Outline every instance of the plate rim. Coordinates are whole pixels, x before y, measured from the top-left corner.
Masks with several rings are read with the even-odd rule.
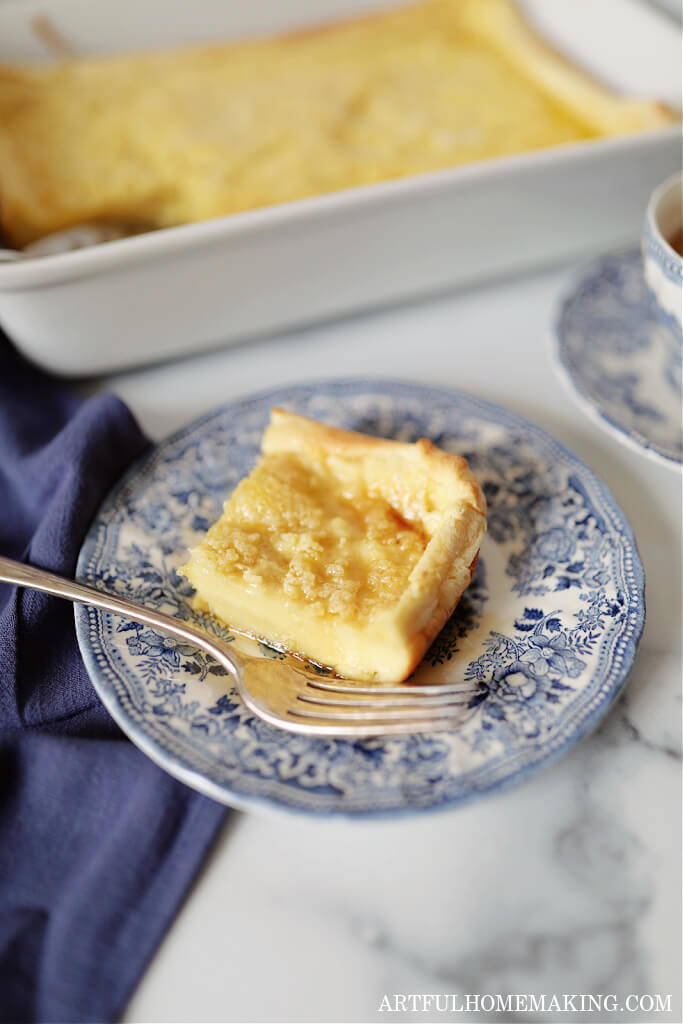
[[[80,580],[94,552],[100,513],[113,505],[132,479],[145,471],[164,450],[235,406],[272,400],[287,391],[300,392],[311,388],[370,389],[375,385],[390,391],[403,390],[407,396],[417,391],[424,396],[430,392],[442,399],[464,399],[476,409],[494,415],[493,422],[520,426],[556,449],[567,459],[587,474],[612,514],[631,556],[631,592],[637,599],[629,612],[621,656],[617,665],[610,664],[596,704],[561,741],[548,750],[547,745],[535,751],[534,756],[512,773],[485,786],[426,805],[355,808],[315,808],[284,801],[274,796],[261,793],[244,794],[213,780],[181,761],[158,740],[148,734],[120,703],[106,676],[115,674],[106,663],[100,664],[90,642],[91,611],[99,628],[103,627],[101,615],[88,605],[74,604],[74,615],[78,645],[95,692],[126,737],[167,773],[205,796],[234,809],[279,814],[303,814],[310,818],[360,820],[385,819],[452,810],[476,800],[497,794],[525,781],[543,768],[552,764],[599,725],[624,688],[634,663],[646,618],[645,571],[631,524],[607,485],[573,450],[536,423],[497,403],[465,391],[398,378],[367,376],[313,378],[279,385],[238,396],[207,411],[154,444],[130,466],[101,501],[79,551],[75,577]]]
[[[552,361],[558,377],[567,393],[583,412],[618,441],[634,451],[672,469],[683,466],[683,454],[676,456],[649,439],[638,430],[629,429],[616,421],[595,402],[581,381],[577,381],[565,359],[565,340],[560,326],[563,313],[569,301],[574,298],[577,290],[583,283],[597,275],[608,259],[621,256],[635,255],[641,251],[635,246],[625,246],[604,253],[575,267],[568,282],[562,289],[553,306],[551,326],[548,335]]]

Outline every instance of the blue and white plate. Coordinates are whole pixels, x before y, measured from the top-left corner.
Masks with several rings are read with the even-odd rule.
[[[643,573],[631,529],[604,485],[575,455],[534,425],[485,401],[453,392],[399,382],[343,380],[285,388],[235,402],[195,422],[166,441],[134,467],[104,503],[82,548],[77,576],[181,618],[193,620],[190,586],[175,573],[188,551],[219,513],[224,499],[254,464],[271,406],[279,405],[339,426],[406,441],[426,436],[447,450],[464,453],[483,484],[489,505],[489,525],[475,578],[457,610],[417,671],[433,680],[479,680],[483,689],[453,732],[356,742],[299,737],[264,724],[245,709],[222,672],[193,648],[101,611],[76,607],[77,634],[83,655],[100,698],[129,737],[170,773],[216,799],[240,807],[278,806],[321,814],[366,815],[447,807],[518,781],[557,756],[597,724],[623,685],[633,660],[644,620]]]
[[[674,464],[683,461],[683,441],[681,425],[681,345],[658,316],[644,280],[640,250],[607,255],[586,273],[562,303],[556,326],[558,359],[574,394],[586,411],[595,416],[622,440],[635,445],[647,454]]]

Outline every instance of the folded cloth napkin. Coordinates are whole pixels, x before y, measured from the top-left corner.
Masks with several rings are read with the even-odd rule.
[[[120,1015],[133,988],[173,918],[223,818],[225,809],[167,776],[125,739],[96,696],[79,655],[71,603],[30,591],[18,591],[0,584],[0,1020],[4,1022],[43,1021],[111,1021]],[[59,383],[25,363],[0,334],[0,553],[72,576],[80,544],[102,498],[132,460],[144,451],[148,443],[126,407],[110,394],[82,402]]]

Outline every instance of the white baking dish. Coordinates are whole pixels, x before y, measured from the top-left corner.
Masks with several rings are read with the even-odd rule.
[[[0,322],[18,347],[36,363],[63,375],[86,375],[153,361],[379,305],[628,242],[637,238],[649,192],[680,165],[680,129],[676,127],[647,135],[572,145],[347,191],[135,237],[89,249],[0,265]],[[0,61],[44,57],[29,24],[36,13],[46,15],[80,53],[110,51],[267,33],[387,5],[367,0],[328,0],[324,7],[312,0],[192,0],[7,0],[0,4]],[[680,104],[680,40],[676,24],[635,0],[526,0],[528,11],[548,38],[604,80],[628,93]]]

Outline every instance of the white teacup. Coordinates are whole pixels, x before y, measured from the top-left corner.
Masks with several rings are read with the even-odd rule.
[[[683,248],[683,176],[679,173],[667,180],[653,192],[646,212],[642,242],[642,247],[645,279],[652,296],[661,320],[667,324],[678,341],[683,344],[683,259],[672,243],[677,242],[679,248]]]

